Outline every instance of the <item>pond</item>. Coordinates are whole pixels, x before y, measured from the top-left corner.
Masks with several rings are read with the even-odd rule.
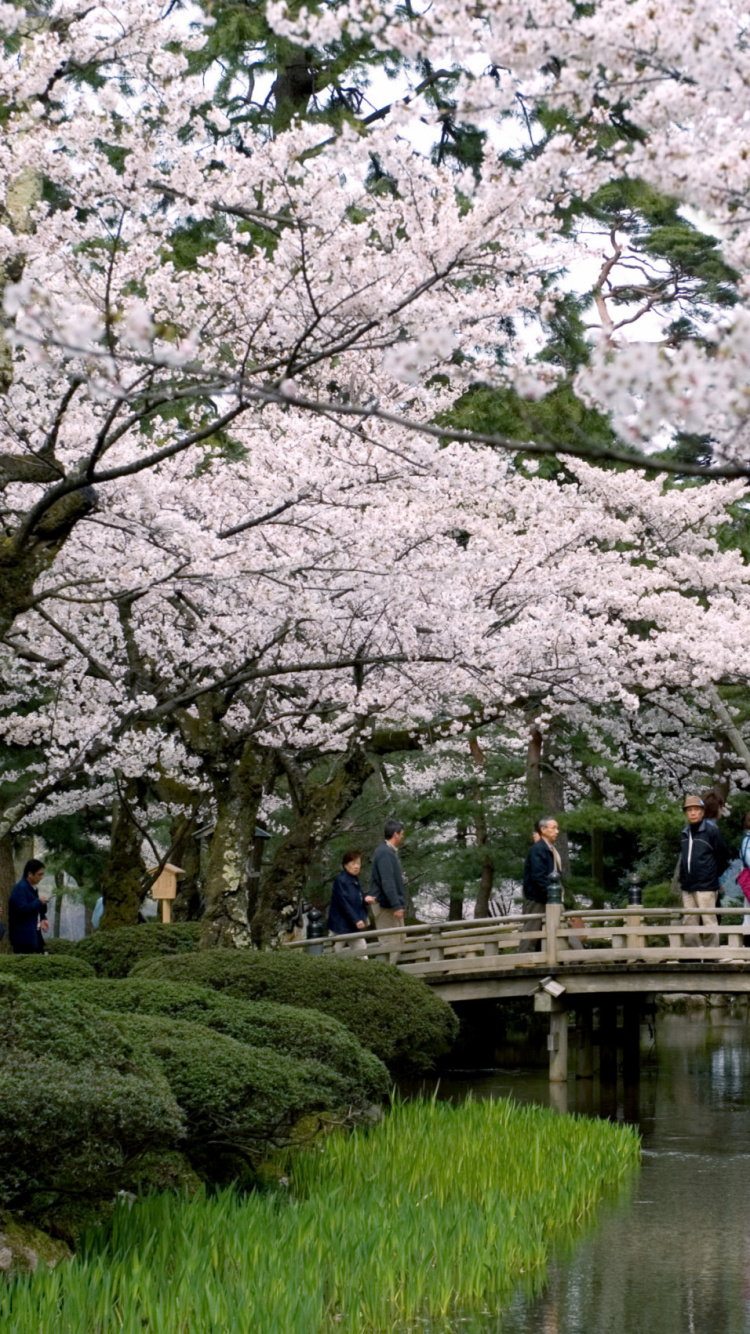
[[[643,1028],[641,1079],[627,1088],[599,1088],[599,1081],[568,1081],[568,1110],[637,1122],[643,1138],[643,1169],[628,1202],[603,1208],[597,1227],[569,1253],[552,1259],[543,1293],[531,1298],[520,1291],[504,1317],[488,1319],[485,1330],[507,1334],[750,1334],[750,1021],[715,1010],[707,1016],[660,1015],[653,1036]],[[560,1106],[560,1091],[551,1094],[544,1071],[503,1070],[470,1078],[473,1097],[503,1096]],[[467,1093],[467,1079],[442,1080],[439,1096],[461,1099]]]

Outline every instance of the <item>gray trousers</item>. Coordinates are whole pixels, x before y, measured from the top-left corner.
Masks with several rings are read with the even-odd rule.
[[[535,932],[543,930],[546,917],[546,904],[541,903],[524,897],[522,911],[522,915],[525,920],[521,932],[522,938],[518,947],[518,952],[537,952],[542,950],[542,939],[534,939],[524,940],[523,937]],[[527,920],[535,915],[539,915],[537,920]]]

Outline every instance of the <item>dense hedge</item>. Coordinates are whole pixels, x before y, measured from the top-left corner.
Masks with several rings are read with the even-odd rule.
[[[14,975],[31,981],[61,979],[86,978],[95,978],[95,972],[89,963],[67,954],[34,954],[32,955],[0,955],[0,975]]]
[[[56,997],[50,1006],[49,989],[23,985],[8,975],[0,977],[0,1206],[20,1208],[35,1216],[85,1200],[89,1209],[112,1197],[117,1189],[130,1185],[132,1164],[145,1150],[167,1151],[182,1137],[184,1118],[157,1061],[142,1041],[124,1035],[116,1019],[80,1003]]]
[[[130,1001],[136,1003],[138,986],[163,1007],[186,988],[91,979],[39,984],[0,974],[0,1207],[19,1209],[67,1230],[108,1206],[117,1190],[168,1184],[196,1171],[209,1180],[230,1179],[290,1134],[302,1119],[319,1112],[345,1113],[384,1088],[385,1070],[365,1052],[357,1065],[355,1039],[343,1029],[339,1035],[340,1052],[348,1053],[349,1067],[344,1073],[318,1061],[254,1046],[202,1024],[137,1011],[124,1013],[92,1006],[87,999],[130,990]],[[236,1032],[243,1031],[242,1014],[256,1007],[208,992],[203,1013],[229,1025],[234,1009]],[[243,1032],[250,1033],[253,1019],[248,1018]],[[169,1159],[166,1177],[160,1166]]]
[[[48,935],[45,938],[45,952],[55,956],[73,956],[76,952],[76,942],[67,938],[59,937],[52,937]]]
[[[99,930],[75,944],[75,956],[90,963],[98,976],[117,978],[126,977],[134,966],[144,960],[157,959],[164,955],[171,955],[194,952],[197,948],[200,931],[200,922],[161,924],[152,922],[110,931]]]
[[[419,979],[410,976],[385,963],[333,957],[313,957],[284,949],[273,952],[213,950],[137,965],[134,976],[206,985],[240,1000],[265,1000],[324,1012],[341,1021],[396,1074],[416,1074],[431,1068],[436,1058],[448,1050],[457,1033],[459,1025],[451,1008]]]
[[[97,979],[55,984],[55,995],[61,994],[110,1011],[157,1014],[201,1024],[251,1046],[272,1049],[300,1059],[314,1060],[332,1068],[346,1083],[347,1101],[358,1106],[380,1100],[387,1095],[390,1081],[386,1068],[343,1024],[323,1013],[267,1002],[247,1002],[206,987],[135,977],[123,980]]]
[[[157,1061],[186,1119],[185,1149],[194,1167],[214,1180],[233,1173],[224,1166],[235,1155],[252,1161],[288,1135],[296,1122],[313,1113],[347,1106],[348,1082],[329,1067],[314,1061],[293,1060],[269,1049],[257,1049],[198,1024],[143,1014],[121,1016],[119,1022],[130,1037],[143,1041]]]

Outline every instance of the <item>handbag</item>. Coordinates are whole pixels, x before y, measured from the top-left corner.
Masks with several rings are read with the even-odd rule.
[[[737,876],[737,881],[748,903],[750,903],[750,870],[744,866]]]

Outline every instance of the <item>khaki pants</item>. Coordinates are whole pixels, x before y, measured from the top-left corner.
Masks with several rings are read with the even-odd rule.
[[[522,915],[525,920],[521,930],[521,938],[518,948],[518,952],[540,952],[543,947],[543,939],[533,939],[525,940],[524,937],[532,933],[544,930],[546,917],[546,905],[523,897]],[[527,920],[537,915],[541,915],[535,920]]]
[[[338,954],[343,953],[350,953],[366,957],[367,941],[364,939],[354,939],[350,941],[336,941],[334,944],[334,952]]]
[[[701,925],[713,927],[715,932],[708,934],[684,935],[684,946],[703,946],[709,949],[720,944],[720,938],[716,931],[717,923],[717,917],[711,910],[716,908],[716,893],[712,891],[703,891],[689,892],[683,891],[682,897],[684,910],[699,910],[685,913],[684,920],[684,926],[690,926]]]
[[[403,918],[396,918],[394,910],[384,907],[376,901],[370,906],[377,926],[381,930],[387,930],[403,926]],[[395,964],[400,954],[400,948],[403,944],[405,939],[405,933],[378,937],[379,943],[389,948],[389,962]]]

